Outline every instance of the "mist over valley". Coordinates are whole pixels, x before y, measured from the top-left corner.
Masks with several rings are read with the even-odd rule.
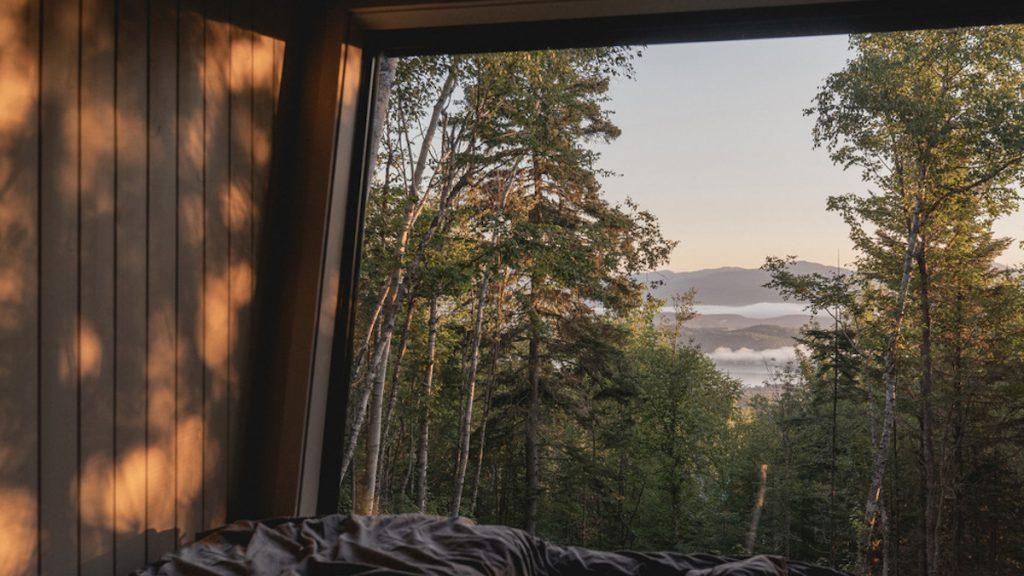
[[[692,289],[696,291],[695,317],[684,324],[680,334],[680,342],[697,346],[711,358],[719,368],[749,387],[760,387],[773,370],[780,369],[797,357],[797,338],[801,327],[814,320],[805,303],[788,301],[774,289],[765,287],[771,277],[764,270],[735,267],[724,267],[684,272],[658,271],[644,274],[640,279],[649,285],[648,295],[669,302],[674,294],[680,294]],[[805,261],[796,261],[791,268],[794,273],[831,275],[836,273],[837,267]],[[671,306],[665,306],[655,321],[662,325],[671,325],[675,316]],[[850,273],[844,269],[839,269],[840,273]]]

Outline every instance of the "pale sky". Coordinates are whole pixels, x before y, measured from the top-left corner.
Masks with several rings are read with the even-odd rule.
[[[601,166],[620,175],[603,180],[610,198],[619,200],[629,196],[659,217],[666,237],[680,241],[667,268],[678,271],[725,266],[759,267],[767,255],[790,255],[827,264],[851,262],[853,255],[844,225],[838,215],[824,211],[827,195],[866,190],[856,169],[845,172],[831,164],[824,150],[812,148],[811,131],[814,118],[802,116],[827,74],[842,67],[847,57],[846,36],[680,44],[647,47],[636,65],[636,79],[613,82],[610,106],[623,135],[609,146],[599,146],[603,156]],[[1018,214],[998,224],[1000,235],[1024,237],[1024,214]],[[1016,246],[999,260],[1007,264],[1024,263],[1024,253]]]

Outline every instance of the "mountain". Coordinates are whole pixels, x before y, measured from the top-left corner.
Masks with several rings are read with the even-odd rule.
[[[640,276],[640,280],[653,287],[648,291],[653,296],[667,300],[674,294],[682,293],[694,287],[697,291],[697,304],[738,306],[762,303],[775,303],[785,301],[775,290],[763,287],[770,279],[770,275],[763,270],[734,267],[724,267],[685,272],[677,272],[665,270],[645,273]],[[827,275],[835,272],[835,267],[804,261],[796,261],[791,268],[794,273],[801,274],[819,273]]]
[[[713,328],[698,328],[684,327],[681,333],[681,340],[693,342],[705,352],[710,353],[720,348],[727,348],[731,350],[737,350],[744,348],[756,351],[776,349],[794,345],[794,338],[799,335],[799,328],[787,327],[770,324],[760,324],[748,327],[730,330],[725,330]]]
[[[787,315],[769,318],[750,318],[734,314],[699,314],[684,325],[680,337],[681,342],[692,342],[708,354],[721,347],[733,349],[746,348],[757,350],[773,349],[793,345],[793,338],[799,334],[799,329],[813,318],[809,315]],[[673,314],[661,312],[656,319],[656,323],[662,326],[671,327]]]

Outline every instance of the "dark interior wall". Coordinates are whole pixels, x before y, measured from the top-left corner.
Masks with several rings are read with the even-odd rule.
[[[185,0],[8,0],[0,4],[0,300],[0,503],[4,527],[0,540],[0,574],[125,574],[226,520],[232,488],[239,483],[250,322],[262,201],[268,183],[273,121],[284,43],[263,32],[279,25],[280,17],[253,0],[193,4]]]

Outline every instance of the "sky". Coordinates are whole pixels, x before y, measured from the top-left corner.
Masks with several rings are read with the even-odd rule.
[[[726,266],[759,267],[767,256],[795,256],[820,263],[849,265],[855,256],[839,215],[824,210],[828,195],[867,190],[856,169],[845,171],[831,164],[824,149],[813,149],[811,131],[815,119],[803,115],[827,74],[843,67],[848,55],[846,36],[659,45],[644,48],[633,80],[617,79],[611,87],[609,107],[623,135],[609,145],[599,145],[602,167],[617,174],[602,181],[611,200],[631,198],[660,218],[665,236],[680,242],[666,268],[679,271]],[[1024,236],[1024,213],[1018,213],[997,224],[997,233],[1018,238]],[[1024,263],[1024,251],[1015,246],[999,260],[1005,264]]]

